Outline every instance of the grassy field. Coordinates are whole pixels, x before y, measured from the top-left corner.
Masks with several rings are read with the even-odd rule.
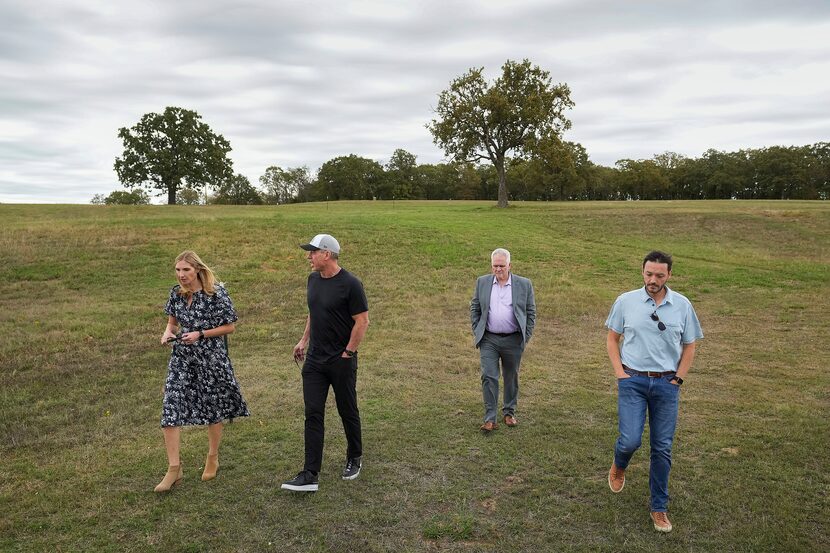
[[[349,202],[271,207],[137,207],[0,205],[0,551],[395,551],[827,551],[830,547],[830,376],[830,202],[726,202],[518,203],[503,211],[483,202]],[[648,518],[648,446],[634,457],[623,494],[613,495],[605,483],[616,432],[616,385],[606,357],[604,320],[616,295],[642,285],[639,273],[642,254],[655,247],[675,254],[673,288],[692,299],[706,334],[683,389],[670,488],[673,533],[654,533]],[[176,253],[192,247],[225,281],[241,318],[231,342],[231,356],[252,416],[227,426],[217,480],[198,481],[207,446],[204,428],[183,431],[184,482],[167,495],[151,492],[167,468],[159,421],[168,352],[158,345]],[[347,483],[338,478],[346,450],[342,429],[330,396],[324,464],[318,494],[292,495],[278,486],[301,468],[303,456],[301,382],[290,351],[304,329],[307,264],[298,245],[320,231],[334,234],[343,245],[342,265],[362,278],[369,298],[371,325],[361,350],[358,392],[363,422],[365,466],[359,479]],[[533,280],[538,304],[537,330],[523,360],[517,427],[482,436],[478,431],[482,410],[477,351],[472,347],[468,308],[475,277],[489,271],[489,252],[498,245],[512,250],[514,271]]]

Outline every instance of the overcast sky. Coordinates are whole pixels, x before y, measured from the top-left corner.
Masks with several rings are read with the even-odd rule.
[[[0,0],[0,202],[88,203],[93,195],[121,189],[112,165],[123,149],[117,129],[134,125],[143,114],[176,106],[197,111],[212,129],[230,141],[234,168],[256,184],[267,166],[316,168],[335,156],[355,154],[386,163],[396,147],[414,153],[422,164],[445,160],[424,125],[431,119],[439,92],[471,67],[484,67],[489,78],[496,76],[505,60],[527,58],[570,86],[575,108],[568,113],[574,127],[564,137],[584,145],[594,163],[610,165],[623,158],[643,159],[668,150],[697,158],[708,148],[730,151],[751,147],[810,144],[830,139],[830,0],[663,1],[561,0],[438,1],[192,0]]]

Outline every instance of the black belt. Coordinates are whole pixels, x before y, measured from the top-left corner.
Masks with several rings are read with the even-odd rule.
[[[485,332],[487,333],[503,337],[505,337],[512,336],[516,334],[520,334],[520,331],[516,331],[511,333],[500,333],[488,331]]]
[[[654,371],[639,371],[631,368],[623,364],[622,366],[625,370],[633,372],[639,375],[653,378],[657,378],[675,374],[677,371],[668,371],[664,372]]]

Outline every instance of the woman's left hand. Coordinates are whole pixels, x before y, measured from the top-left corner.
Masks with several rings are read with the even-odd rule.
[[[190,332],[182,334],[181,338],[181,342],[186,345],[192,345],[200,339],[200,335],[198,331],[194,332]]]

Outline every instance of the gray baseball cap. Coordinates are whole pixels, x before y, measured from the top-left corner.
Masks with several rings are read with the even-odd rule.
[[[326,234],[318,234],[307,244],[301,244],[300,247],[305,250],[310,251],[323,250],[339,254],[340,250],[340,246],[337,240],[333,236]]]

